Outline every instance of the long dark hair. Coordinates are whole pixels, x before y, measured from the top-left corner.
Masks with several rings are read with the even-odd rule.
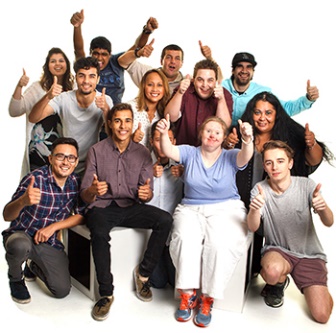
[[[53,83],[54,77],[52,73],[50,72],[49,68],[49,64],[51,56],[55,54],[62,54],[65,60],[67,67],[66,71],[63,77],[63,82],[59,82],[62,86],[63,87],[63,91],[68,91],[73,89],[74,83],[74,77],[71,71],[70,61],[69,60],[63,51],[59,48],[54,47],[50,49],[46,58],[45,62],[43,66],[43,71],[40,80],[41,87],[46,91],[48,91],[51,87]]]
[[[252,125],[254,133],[258,133],[257,132],[253,119],[253,115],[256,104],[260,100],[269,102],[275,108],[276,112],[275,124],[274,125],[271,136],[271,140],[280,140],[288,144],[295,152],[293,172],[296,175],[307,176],[307,168],[305,156],[306,145],[305,138],[305,127],[294,120],[287,114],[277,97],[269,92],[261,92],[254,96],[248,103],[244,113],[240,119],[244,122],[248,122]],[[323,151],[323,159],[330,163],[334,160],[334,156],[332,153],[324,143],[317,140],[316,141],[321,147]]]

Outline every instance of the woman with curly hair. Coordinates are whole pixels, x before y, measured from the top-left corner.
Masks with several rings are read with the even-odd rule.
[[[11,117],[19,117],[26,113],[26,145],[21,172],[21,178],[31,171],[48,163],[48,157],[50,153],[50,148],[54,140],[62,135],[62,128],[58,114],[52,115],[35,124],[29,122],[28,117],[33,107],[46,93],[51,87],[56,76],[59,84],[63,86],[63,91],[73,90],[74,78],[71,72],[69,60],[63,51],[59,48],[50,48],[44,64],[42,74],[40,80],[31,84],[22,95],[23,88],[27,86],[29,82],[29,78],[23,68],[23,74],[16,86],[9,104],[9,113]]]

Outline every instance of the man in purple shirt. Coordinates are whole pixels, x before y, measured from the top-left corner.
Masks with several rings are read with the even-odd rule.
[[[50,164],[34,170],[22,179],[11,201],[4,207],[3,216],[5,221],[11,221],[10,227],[2,232],[7,261],[9,266],[8,275],[12,299],[21,304],[29,303],[31,299],[24,280],[33,280],[37,275],[56,298],[62,298],[68,295],[71,287],[68,259],[62,243],[59,239],[59,231],[69,228],[84,222],[83,214],[85,206],[79,198],[80,177],[73,172],[78,163],[78,144],[74,139],[62,137],[55,140],[51,148],[49,159]],[[22,272],[22,264],[27,261],[28,264]]]
[[[133,117],[133,111],[129,104],[121,103],[114,106],[108,113],[106,119],[106,129],[108,138],[92,146],[87,155],[85,172],[80,193],[83,200],[89,204],[86,216],[86,222],[91,234],[92,250],[99,287],[100,298],[92,310],[92,317],[96,320],[102,320],[106,319],[113,301],[113,277],[111,272],[110,239],[109,234],[112,228],[118,227],[153,229],[142,262],[134,269],[134,279],[137,297],[143,301],[152,301],[152,294],[148,280],[162,254],[172,223],[172,218],[170,214],[156,207],[146,204],[153,196],[153,165],[149,150],[144,146],[132,141]]]

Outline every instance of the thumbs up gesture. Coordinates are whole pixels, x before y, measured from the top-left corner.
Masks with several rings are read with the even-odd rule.
[[[137,52],[137,56],[141,57],[150,57],[154,49],[153,46],[155,39],[152,39],[152,41],[143,47]]]
[[[95,173],[93,176],[93,180],[91,186],[91,194],[95,196],[102,196],[107,193],[108,187],[106,181],[99,181],[97,176]]]
[[[191,78],[189,74],[187,74],[185,78],[180,82],[180,86],[179,87],[178,92],[183,95],[185,92],[189,87],[191,82]]]
[[[265,203],[265,196],[264,191],[261,185],[257,183],[258,193],[252,200],[250,204],[250,209],[257,210],[261,209]]]
[[[238,135],[237,133],[237,129],[234,127],[233,127],[231,132],[226,138],[224,142],[224,145],[225,149],[231,149],[235,147],[235,146],[239,141]]]
[[[18,86],[21,88],[28,85],[29,81],[29,77],[27,76],[24,67],[23,70],[23,74],[20,79],[18,83]]]
[[[156,128],[161,134],[168,133],[170,126],[170,117],[168,113],[166,116],[166,117],[161,119],[157,124]]]
[[[41,192],[39,188],[34,188],[35,176],[32,176],[29,184],[24,195],[23,196],[24,204],[25,206],[29,206],[39,204],[41,197]]]
[[[326,203],[320,192],[321,186],[323,186],[319,183],[316,187],[313,193],[312,198],[312,204],[314,211],[314,213],[318,213],[320,211],[324,210],[326,207]]]
[[[83,9],[79,12],[77,12],[73,14],[70,20],[71,24],[75,27],[80,27],[84,20],[84,11]]]
[[[138,188],[138,197],[141,201],[145,202],[149,201],[152,197],[152,191],[150,187],[150,179],[148,178],[145,183],[144,185],[140,185]]]
[[[311,150],[315,145],[316,143],[316,141],[314,133],[311,131],[310,130],[309,125],[307,122],[305,125],[305,137],[306,147]]]
[[[319,91],[317,87],[315,86],[311,86],[310,81],[311,80],[307,80],[307,86],[306,88],[307,92],[307,96],[310,101],[316,101],[319,97]]]
[[[212,52],[210,47],[202,44],[202,43],[199,39],[199,42],[200,50],[203,56],[207,59],[212,59]]]
[[[105,112],[107,112],[109,109],[109,107],[106,101],[106,88],[104,87],[100,95],[97,94],[95,98],[95,100],[96,106]]]
[[[153,166],[153,173],[154,177],[158,178],[162,176],[163,172],[163,166],[161,164],[160,157],[158,157],[156,162]]]
[[[59,95],[62,91],[63,90],[62,85],[58,84],[58,80],[57,76],[54,76],[54,80],[52,85],[47,94],[48,94],[48,97],[50,100]]]
[[[246,122],[242,122],[241,118],[240,120],[239,118],[238,122],[243,143],[245,141],[246,144],[248,144],[252,142],[253,140],[253,129],[250,123]]]
[[[134,131],[133,136],[133,141],[137,143],[141,142],[143,140],[144,136],[145,133],[142,130],[142,123],[140,122],[139,121],[137,129]]]

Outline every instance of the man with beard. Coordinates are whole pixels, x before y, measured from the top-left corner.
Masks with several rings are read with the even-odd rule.
[[[63,128],[63,136],[68,136],[73,138],[78,142],[79,148],[79,162],[75,171],[82,176],[84,172],[85,162],[88,149],[94,144],[99,141],[99,133],[104,121],[105,115],[112,107],[113,103],[111,97],[105,94],[105,87],[101,93],[95,89],[99,81],[100,67],[97,59],[92,57],[79,58],[74,65],[76,76],[77,89],[65,92],[62,92],[62,86],[57,83],[57,78],[55,78],[54,83],[50,89],[40,101],[35,104],[29,116],[29,121],[35,123],[53,114],[59,114]]]
[[[236,53],[232,61],[232,74],[230,78],[226,79],[222,82],[222,86],[228,90],[232,94],[233,102],[232,125],[236,125],[244,112],[248,101],[256,95],[256,94],[264,91],[271,92],[271,88],[252,82],[255,68],[257,64],[253,55],[246,52],[242,52],[240,53]],[[281,103],[287,113],[291,116],[293,116],[305,110],[310,108],[319,96],[319,92],[316,86],[310,86],[310,80],[307,80],[306,95],[295,100],[287,101],[281,101]]]

